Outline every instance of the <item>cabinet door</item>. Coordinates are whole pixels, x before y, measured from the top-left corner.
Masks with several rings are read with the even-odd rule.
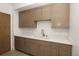
[[[15,37],[15,49],[19,50],[24,51],[24,39],[20,37]]]
[[[38,56],[40,50],[38,49],[40,48],[38,42],[37,44],[37,40],[32,40],[30,41],[31,43],[30,48],[30,52],[33,56],[34,55]]]
[[[42,8],[42,20],[50,20],[51,18],[51,5],[49,4],[50,5],[46,5],[40,8]]]
[[[34,14],[36,18],[35,21],[43,20],[42,19],[42,8],[40,7],[36,8],[34,8],[33,11],[33,13],[36,13]]]
[[[69,28],[69,4],[63,3],[64,4],[59,3],[57,4],[52,5],[51,10],[51,15],[52,23],[52,27],[57,28]]]
[[[50,56],[58,56],[58,52],[59,54],[58,49],[58,44],[56,43],[50,43]]]
[[[42,45],[40,44],[39,56],[50,56],[50,47],[47,45]]]
[[[51,8],[51,5],[50,4],[48,5],[42,6],[34,9],[34,10],[36,14],[34,15],[36,15],[36,19],[37,21],[48,20],[52,17],[50,16],[51,10],[50,12]]]
[[[38,45],[37,40],[29,39],[27,39],[29,38],[25,39],[25,52],[30,54],[33,55],[38,55],[39,49],[39,43]]]
[[[28,18],[30,25],[30,27],[34,27],[35,28],[37,23],[36,22],[36,15],[34,9],[29,10],[27,11],[28,13]]]
[[[72,46],[69,45],[59,44],[59,56],[71,56],[72,54]]]
[[[39,40],[38,43],[40,46],[38,56],[50,56],[50,47],[48,42],[42,41]]]
[[[31,52],[30,53],[30,48],[31,44],[30,39],[26,38],[25,41],[25,45],[24,43],[25,48],[25,52],[30,54]]]
[[[34,22],[35,18],[35,16],[32,10],[25,10],[27,11],[20,12],[19,15],[19,27],[29,27],[27,28],[32,27],[36,27],[36,23]]]
[[[8,51],[10,51],[10,16],[11,15],[0,12],[0,54],[4,53]]]

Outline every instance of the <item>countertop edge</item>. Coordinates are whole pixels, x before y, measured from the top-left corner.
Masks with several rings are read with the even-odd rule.
[[[30,36],[26,36],[14,35],[14,37],[19,37],[32,39],[45,41],[57,43],[69,45],[73,46],[71,45],[73,44],[66,42],[62,42],[53,40],[49,40],[45,39],[47,40],[41,40],[45,38],[37,38]]]

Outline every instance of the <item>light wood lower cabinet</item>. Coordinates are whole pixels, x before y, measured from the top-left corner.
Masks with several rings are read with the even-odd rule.
[[[30,44],[31,42],[30,49],[30,53],[33,55],[39,55],[39,52],[38,52],[40,48],[38,43],[32,40],[31,40]]]
[[[56,43],[51,43],[50,46],[50,56],[58,56],[58,52],[59,54],[58,49],[58,44]]]
[[[20,37],[16,37],[15,40],[15,48],[18,50],[22,50],[23,52],[25,48],[24,45],[24,39]]]
[[[31,55],[40,56],[71,56],[72,54],[72,45],[64,44],[52,42],[45,41],[32,39],[31,38],[27,38],[19,37],[15,36],[15,49],[22,51]]]
[[[30,51],[30,46],[31,44],[29,39],[25,39],[24,41],[25,41],[24,45],[25,43],[24,47],[25,46],[24,52],[26,53],[29,53]]]
[[[50,54],[50,46],[49,45],[50,43],[44,41],[38,40],[37,39],[38,46],[39,44],[39,49],[38,56],[49,56]]]
[[[26,38],[25,41],[25,52],[30,54],[33,55],[38,55],[39,47],[39,45],[36,41],[30,40]]]
[[[72,54],[72,51],[70,50],[72,50],[71,47],[72,46],[61,44],[59,44],[59,54],[60,56],[64,56],[71,55]],[[70,53],[71,53],[71,54],[70,54]]]

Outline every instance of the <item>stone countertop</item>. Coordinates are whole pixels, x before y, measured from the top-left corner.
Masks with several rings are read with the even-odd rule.
[[[31,36],[19,35],[15,35],[15,36],[27,38],[39,40],[47,41],[59,43],[65,44],[72,45],[70,41],[65,39],[55,39],[57,38],[53,39],[46,38],[36,37]]]

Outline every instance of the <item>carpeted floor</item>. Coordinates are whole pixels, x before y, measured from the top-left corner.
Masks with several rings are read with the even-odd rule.
[[[25,54],[19,51],[10,51],[6,53],[0,56],[30,56],[27,54]]]

